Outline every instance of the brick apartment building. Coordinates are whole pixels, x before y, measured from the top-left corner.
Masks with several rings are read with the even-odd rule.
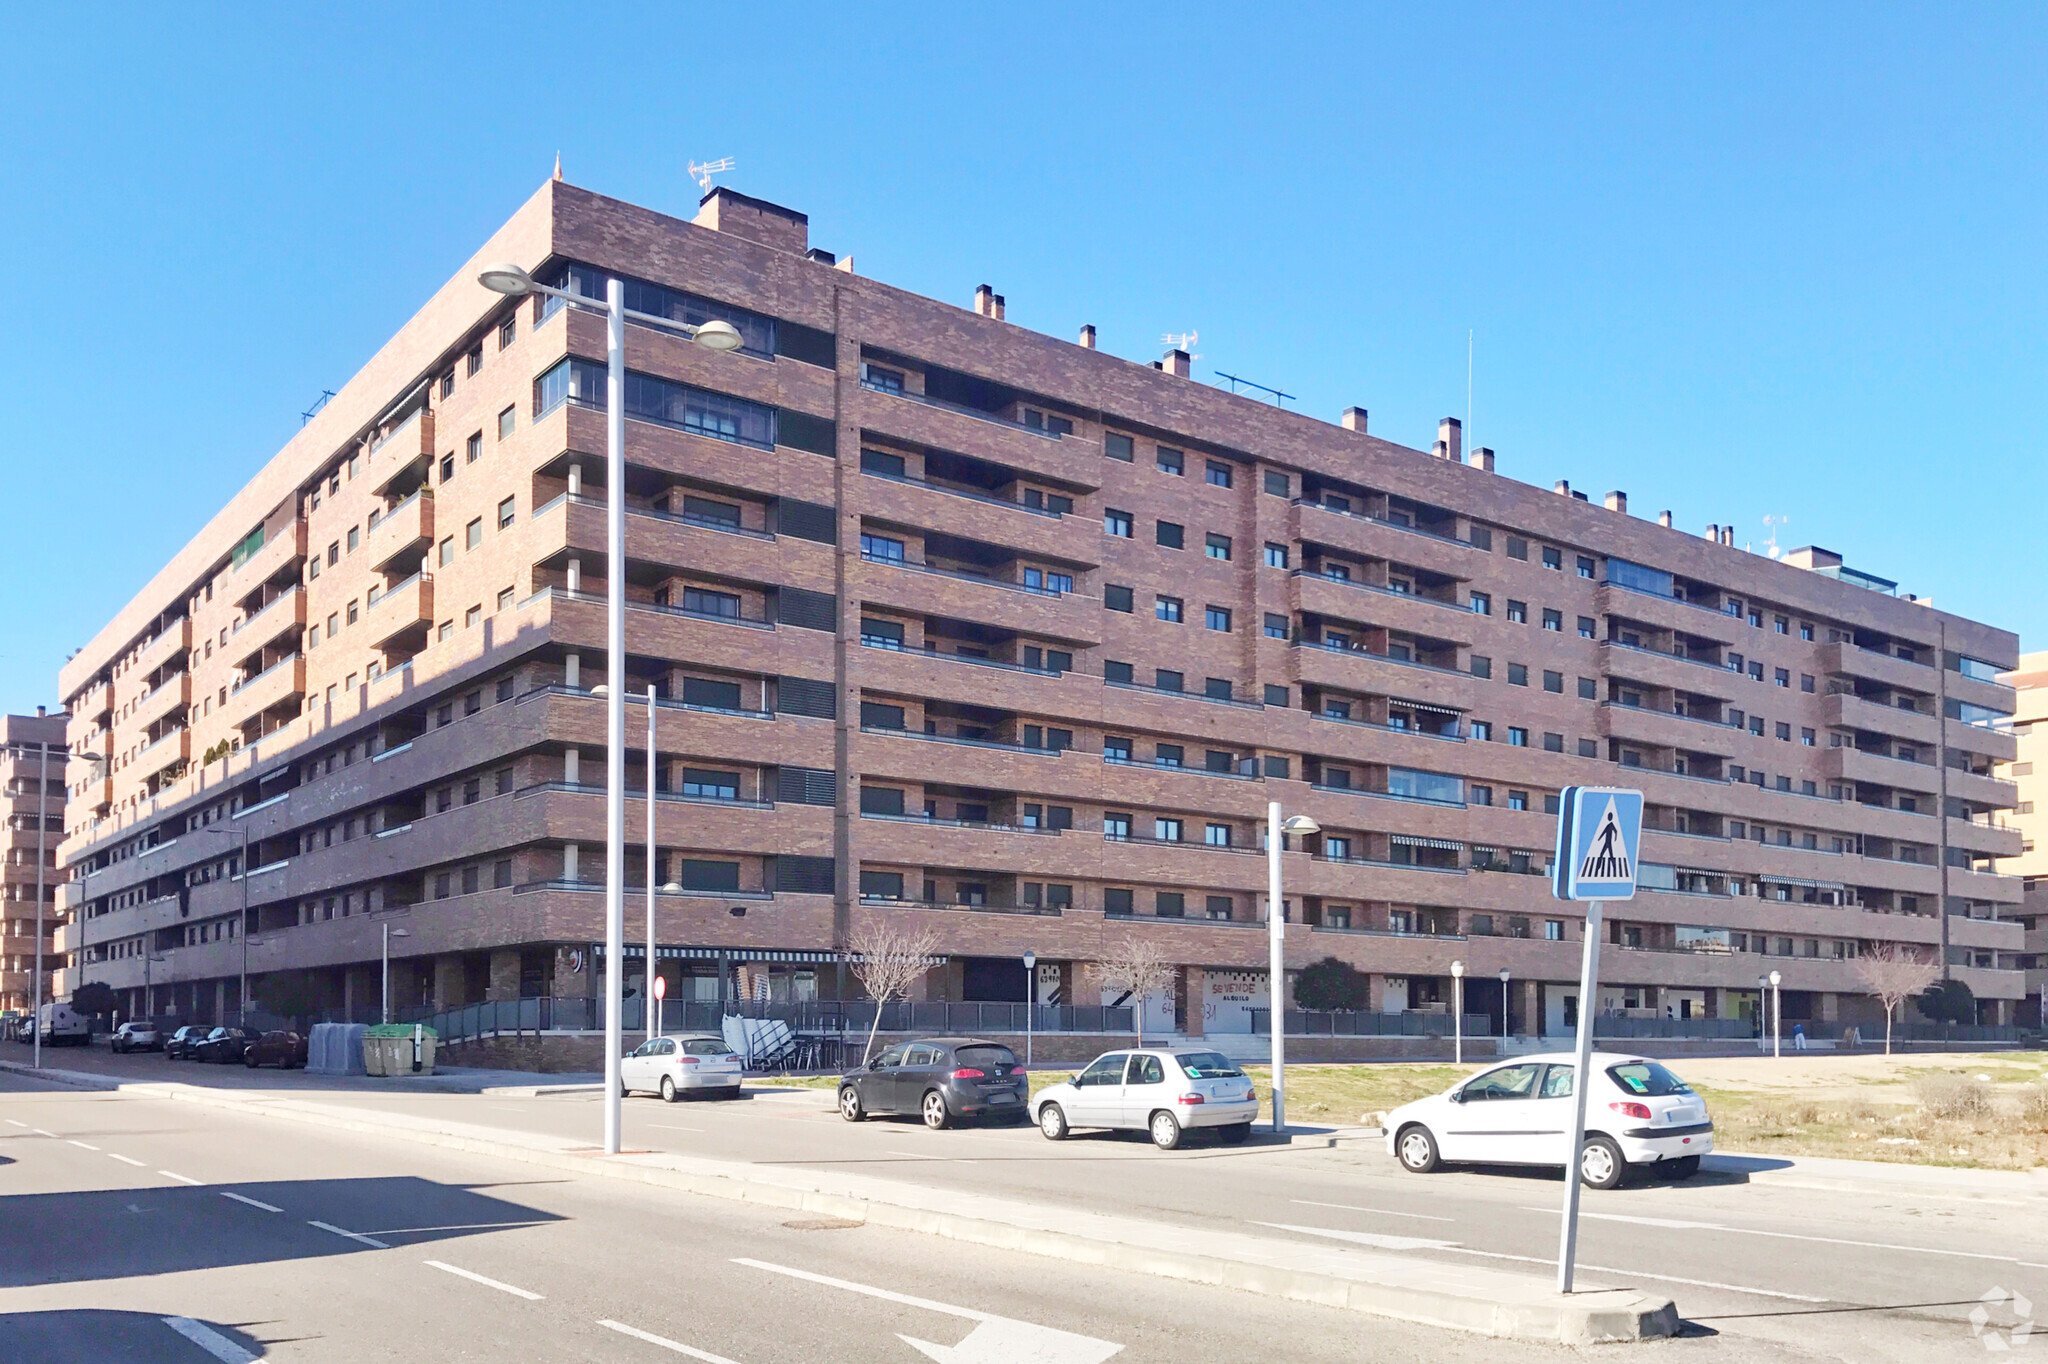
[[[658,691],[659,943],[672,998],[718,998],[720,955],[777,999],[851,991],[833,952],[870,915],[933,925],[948,959],[922,986],[931,999],[1021,999],[1023,951],[1039,955],[1038,998],[1096,1003],[1078,969],[1125,935],[1151,936],[1183,969],[1147,1026],[1244,1031],[1267,994],[1261,823],[1269,798],[1324,828],[1285,856],[1290,966],[1334,955],[1370,974],[1373,1010],[1441,1010],[1454,958],[1468,968],[1468,1006],[1524,1031],[1561,1031],[1574,1007],[1581,921],[1542,880],[1561,786],[1625,781],[1648,794],[1642,894],[1614,912],[1600,1007],[1653,1017],[1749,1017],[1762,973],[1783,972],[1786,1020],[1873,1021],[1852,957],[1886,940],[1942,951],[2001,1022],[2021,995],[2019,882],[1992,869],[2021,839],[1994,820],[2014,799],[1992,766],[2011,757],[2013,634],[1935,610],[1815,549],[1777,561],[1603,501],[1507,479],[1446,420],[1431,451],[1370,435],[1361,409],[1332,424],[1193,381],[1184,353],[1140,364],[1014,326],[986,286],[964,310],[857,276],[809,244],[805,216],[720,188],[689,223],[550,181],[61,672],[73,752],[100,760],[68,804],[68,979],[106,979],[136,1006],[203,1019],[234,1009],[239,972],[310,971],[336,1006],[374,1007],[381,927],[393,923],[398,1005],[594,995],[602,913],[605,498],[625,497],[630,687]],[[588,296],[622,275],[632,309],[736,324],[746,346],[723,356],[649,329],[629,329],[625,488],[604,487],[603,322],[584,311],[487,293],[476,274],[502,260]]]
[[[2048,652],[2022,655],[2017,671],[2002,678],[2016,689],[2016,709],[2010,726],[2017,742],[2013,760],[2000,766],[1999,775],[2014,781],[2016,796],[2011,822],[2019,828],[2023,840],[2019,857],[2005,869],[2022,878],[2024,899],[2018,915],[2026,935],[2020,952],[2029,1002],[2019,1010],[2019,1021],[2037,1027],[2048,1026],[2042,1007],[2042,990],[2048,987],[2048,791],[2042,784],[2048,777]]]
[[[37,897],[39,881],[43,900],[43,970],[53,973],[60,963],[54,951],[58,916],[58,851],[64,836],[63,818],[66,796],[66,721],[63,715],[50,716],[40,711],[34,716],[0,716],[0,800],[4,800],[6,819],[0,834],[0,1010],[28,1011],[35,995]],[[45,975],[43,995],[50,999],[51,977]],[[39,843],[38,820],[43,826]]]

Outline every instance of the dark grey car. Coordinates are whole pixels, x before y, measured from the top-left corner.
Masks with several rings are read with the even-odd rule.
[[[843,1076],[837,1093],[840,1115],[851,1123],[879,1114],[916,1114],[932,1129],[946,1128],[958,1119],[996,1117],[1021,1121],[1026,1116],[1027,1071],[1007,1046],[986,1040],[965,1038],[932,1038],[892,1045],[866,1067]]]

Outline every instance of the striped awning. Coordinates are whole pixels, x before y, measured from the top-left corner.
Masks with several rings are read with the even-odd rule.
[[[1465,714],[1462,710],[1433,703],[1409,700],[1401,698],[1392,698],[1389,703],[1390,707],[1397,707],[1456,718]]]
[[[741,962],[752,961],[809,964],[827,964],[858,959],[854,954],[812,949],[783,949],[752,947],[734,947],[686,946],[662,944],[656,948],[659,959],[717,959],[723,956],[730,961]],[[645,959],[645,945],[625,944],[621,957],[627,960]],[[605,953],[603,943],[592,943],[589,949],[594,959],[601,959]]]
[[[1464,845],[1460,842],[1435,838],[1402,834],[1391,834],[1390,841],[1393,845],[1446,850],[1455,852],[1463,850]]]
[[[1830,890],[1846,890],[1846,883],[1814,880],[1767,872],[1753,873],[1758,881]]]

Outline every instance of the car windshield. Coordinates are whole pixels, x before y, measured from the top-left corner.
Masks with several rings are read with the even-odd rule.
[[[1224,1078],[1241,1078],[1243,1073],[1237,1065],[1222,1054],[1214,1052],[1202,1052],[1176,1055],[1179,1065],[1189,1078],[1197,1080]]]
[[[1637,1061],[1609,1067],[1606,1073],[1623,1092],[1635,1095],[1650,1097],[1693,1094],[1692,1088],[1656,1061]]]
[[[682,1044],[683,1054],[694,1056],[725,1056],[734,1054],[731,1048],[721,1041],[713,1039],[687,1039]]]
[[[980,1068],[1009,1067],[1017,1064],[1017,1059],[1007,1047],[995,1045],[976,1045],[957,1048],[955,1054],[957,1061],[963,1066]]]

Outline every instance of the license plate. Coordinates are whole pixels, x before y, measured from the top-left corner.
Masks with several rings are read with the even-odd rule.
[[[1017,1101],[1017,1095],[1007,1092],[999,1092],[990,1096],[991,1103],[1004,1103]]]

